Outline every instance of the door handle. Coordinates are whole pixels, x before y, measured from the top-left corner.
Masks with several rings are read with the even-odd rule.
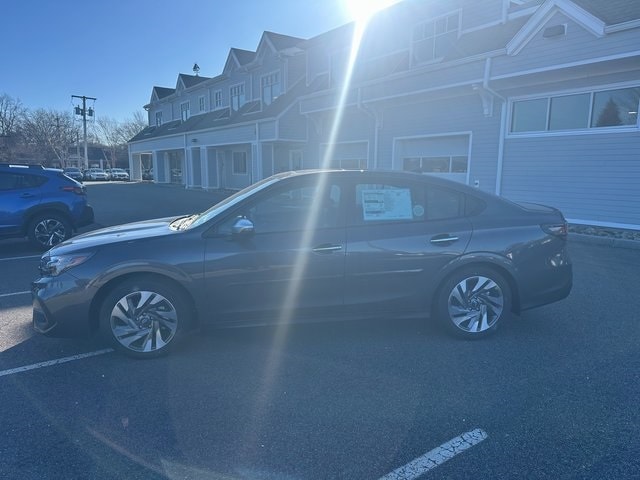
[[[32,194],[28,193],[24,193],[20,195],[20,198],[32,198],[35,196]]]
[[[433,237],[430,239],[430,243],[434,244],[435,245],[443,245],[452,243],[460,239],[459,238],[459,237],[446,234],[442,234],[444,235],[437,235]]]
[[[331,253],[333,252],[342,250],[342,245],[332,244],[322,244],[313,248],[312,251],[315,253]]]

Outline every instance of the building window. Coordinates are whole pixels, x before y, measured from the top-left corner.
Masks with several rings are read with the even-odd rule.
[[[222,108],[222,90],[216,90],[214,93],[214,108],[217,109]]]
[[[429,62],[444,57],[452,44],[457,40],[459,27],[459,14],[455,13],[449,15],[437,18],[431,21],[421,23],[414,27],[413,33],[412,54],[413,62],[418,63]]]
[[[640,102],[640,87],[625,88],[590,92],[567,95],[563,95],[513,102],[510,133],[540,132],[576,130],[586,130],[607,127],[631,127],[638,126],[638,109]]]
[[[185,102],[181,104],[181,119],[183,122],[187,121],[190,116],[190,102]]]
[[[281,93],[280,80],[280,76],[279,72],[274,72],[261,78],[261,82],[262,100],[265,105],[270,105]]]
[[[420,173],[466,173],[468,168],[468,160],[467,156],[450,155],[450,156],[409,157],[403,158],[403,170]]]
[[[205,96],[200,96],[199,99],[199,110],[200,112],[204,112],[205,110]]]
[[[161,126],[162,124],[162,111],[160,111],[155,113],[155,125],[157,126]]]
[[[244,84],[239,84],[231,87],[230,89],[231,107],[234,111],[238,111],[245,103],[245,88]]]
[[[248,174],[247,156],[247,152],[233,152],[233,171],[232,169],[233,174],[244,175]]]

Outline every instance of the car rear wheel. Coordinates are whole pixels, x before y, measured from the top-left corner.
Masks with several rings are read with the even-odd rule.
[[[100,314],[100,327],[105,338],[118,350],[130,356],[141,358],[150,358],[159,356],[169,352],[180,338],[187,322],[186,314],[188,310],[183,295],[164,282],[153,279],[131,279],[122,283],[109,293],[103,302]]]
[[[71,237],[72,233],[72,226],[68,219],[63,215],[56,213],[39,214],[33,218],[28,227],[28,236],[31,243],[40,249],[48,249]]]
[[[469,339],[483,337],[494,332],[511,311],[511,292],[508,284],[502,275],[489,268],[481,267],[465,268],[455,273],[444,282],[439,292],[436,305],[436,315],[450,332],[457,336]]]

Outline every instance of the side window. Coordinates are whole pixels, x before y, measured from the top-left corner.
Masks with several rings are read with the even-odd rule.
[[[35,188],[40,186],[44,184],[48,178],[37,175],[21,175],[21,188]]]
[[[8,173],[0,173],[0,190],[11,190],[27,188],[33,188],[41,186],[47,181],[46,177],[35,175],[31,175]]]
[[[358,183],[355,189],[355,197],[356,211],[352,223],[356,225],[363,225],[384,222],[419,222],[424,220],[425,210],[425,200],[424,189],[413,185],[397,183],[373,184]]]
[[[339,205],[342,191],[338,185],[332,184],[321,186],[313,184],[304,186],[280,189],[270,193],[243,209],[233,218],[224,222],[218,230],[222,234],[231,233],[231,227],[238,217],[245,217],[253,222],[256,234],[295,231],[299,231],[309,227],[316,228],[330,228],[339,226]]]
[[[355,225],[364,225],[385,222],[415,222],[432,221],[459,217],[464,215],[464,198],[462,194],[454,190],[426,185],[394,183],[387,183],[383,184],[357,184],[355,191],[356,196],[355,201],[356,205],[355,216],[351,223]]]
[[[0,190],[4,191],[11,190],[18,188],[19,180],[19,176],[11,173],[0,173]]]
[[[426,194],[426,220],[436,220],[452,218],[463,216],[464,208],[464,204],[463,195],[458,192],[444,188],[434,187],[428,186]]]

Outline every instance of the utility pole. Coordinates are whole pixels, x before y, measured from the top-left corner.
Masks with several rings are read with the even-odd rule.
[[[95,111],[90,107],[87,111],[86,104],[86,100],[91,100],[95,101],[98,99],[92,97],[72,95],[72,98],[82,99],[82,107],[75,107],[75,115],[81,115],[83,120],[84,147],[84,168],[88,168],[88,156],[87,133],[87,116],[93,117]]]

